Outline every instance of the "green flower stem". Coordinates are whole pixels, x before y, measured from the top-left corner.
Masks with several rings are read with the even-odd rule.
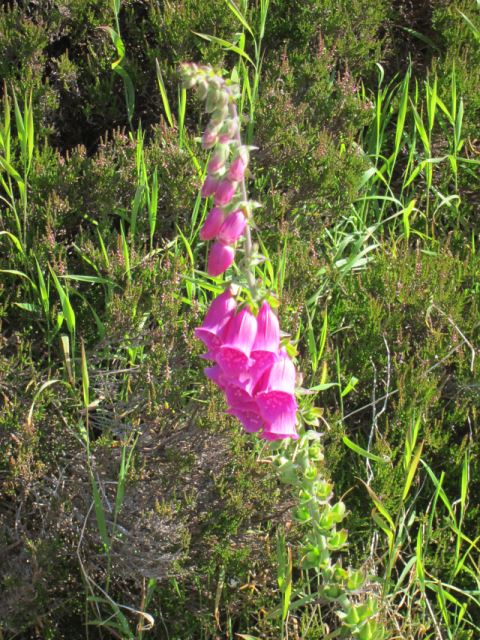
[[[244,260],[244,270],[251,295],[255,299],[257,288],[254,273],[254,268],[252,264],[253,250],[253,245],[250,225],[249,223],[252,218],[252,212],[250,208],[246,186],[245,177],[243,177],[240,183],[240,190],[243,202],[247,208],[248,219],[245,231]],[[229,107],[231,117],[239,122],[239,118],[236,104],[232,102]],[[240,132],[240,126],[238,126],[236,133],[235,138],[240,147],[242,144]]]
[[[294,495],[298,501],[298,506],[294,512],[294,517],[303,531],[302,537],[297,553],[298,562],[302,570],[315,577],[317,585],[317,593],[308,593],[312,600],[333,606],[339,621],[338,637],[356,638],[360,640],[381,640],[385,633],[375,619],[376,607],[373,599],[360,595],[364,588],[365,577],[361,571],[343,567],[340,558],[334,560],[333,555],[341,554],[346,545],[346,531],[337,531],[337,526],[345,517],[345,505],[341,502],[333,502],[333,486],[322,477],[319,464],[323,459],[323,450],[319,441],[319,435],[312,430],[303,433],[295,446],[273,445],[272,460],[281,481],[291,487]]]

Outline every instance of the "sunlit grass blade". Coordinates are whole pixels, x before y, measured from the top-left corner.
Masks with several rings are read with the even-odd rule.
[[[346,446],[359,455],[370,460],[384,464],[389,460],[384,458],[383,458],[366,450],[351,440],[346,436],[341,439]]]
[[[185,125],[186,103],[186,88],[179,88],[178,93],[178,125],[179,147],[183,148],[184,144],[185,132]]]
[[[408,469],[407,475],[404,486],[402,494],[402,501],[405,501],[408,495],[419,463],[423,448],[424,443],[422,441],[417,449],[415,454]]]
[[[245,17],[235,3],[231,0],[225,0],[226,4],[230,10],[235,16],[246,30],[249,32],[252,37],[254,37],[254,34],[252,30]]]
[[[199,37],[205,40],[216,43],[226,49],[238,54],[246,60],[253,66],[255,66],[254,62],[246,52],[240,47],[228,41],[218,37],[197,32],[192,32]]]
[[[155,60],[156,66],[157,80],[160,93],[166,117],[169,125],[173,128],[174,123],[166,90],[158,59]]]
[[[75,334],[76,324],[76,319],[74,310],[71,304],[67,289],[62,286],[57,276],[51,266],[49,264],[49,269],[56,289],[59,296],[63,314],[63,316],[66,322],[68,330],[72,336]]]
[[[89,378],[87,360],[84,342],[82,338],[81,343],[81,366],[82,388],[83,400],[84,406],[87,412],[88,417],[88,409],[90,401],[89,398],[89,387],[90,389]]]

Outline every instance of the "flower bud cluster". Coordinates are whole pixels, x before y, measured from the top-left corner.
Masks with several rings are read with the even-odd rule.
[[[295,368],[285,349],[280,346],[280,333],[278,319],[267,302],[263,302],[256,317],[247,306],[239,311],[229,288],[213,301],[201,327],[195,329],[195,335],[207,346],[207,353],[202,357],[214,361],[214,366],[205,368],[205,373],[225,394],[228,405],[228,413],[236,417],[248,433],[259,433],[260,437],[267,440],[275,440],[287,438],[297,439],[296,424],[297,403],[294,394],[296,373]]]
[[[236,243],[243,236],[247,223],[247,210],[240,193],[249,159],[248,148],[241,144],[239,119],[236,111],[235,101],[239,94],[238,86],[227,81],[214,73],[210,67],[193,64],[183,64],[181,70],[184,86],[188,88],[196,87],[199,97],[206,101],[206,110],[210,115],[210,119],[202,136],[202,145],[204,149],[213,150],[207,168],[207,173],[201,192],[203,198],[213,197],[214,204],[200,232],[201,240],[215,240],[210,251],[207,268],[209,275],[216,276],[225,272],[234,260]]]

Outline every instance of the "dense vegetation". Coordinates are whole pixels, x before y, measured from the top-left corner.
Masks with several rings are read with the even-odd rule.
[[[0,127],[0,638],[97,638],[322,638],[338,624],[327,603],[306,597],[313,586],[294,558],[287,588],[276,579],[302,532],[291,511],[292,497],[263,458],[262,442],[240,432],[237,421],[225,414],[222,396],[202,376],[201,346],[192,337],[217,284],[203,272],[207,248],[197,235],[208,208],[198,195],[207,156],[196,140],[204,123],[200,101],[179,86],[178,64],[189,59],[234,72],[241,81],[245,136],[256,148],[248,184],[253,197],[264,205],[255,214],[269,260],[257,269],[280,300],[281,326],[291,334],[303,387],[315,390],[302,398],[304,415],[323,435],[323,469],[348,507],[349,543],[343,563],[362,567],[378,604],[378,618],[388,638],[442,638],[470,640],[480,637],[479,486],[480,217],[479,213],[480,9],[475,0],[263,0],[259,2],[126,0],[26,0],[3,3],[0,13],[0,75],[4,82]]]

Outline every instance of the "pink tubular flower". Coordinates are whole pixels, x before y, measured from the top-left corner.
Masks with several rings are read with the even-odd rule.
[[[247,161],[241,156],[237,156],[232,162],[229,169],[228,174],[228,179],[235,181],[241,181],[244,177],[245,172],[247,165]]]
[[[233,263],[235,252],[233,248],[220,242],[215,242],[211,247],[208,260],[207,271],[210,276],[217,276],[225,272]]]
[[[219,184],[217,180],[208,174],[202,187],[201,194],[204,199],[214,194]]]
[[[224,179],[218,183],[218,187],[216,188],[214,201],[216,206],[223,206],[229,203],[235,193],[237,185],[233,182],[228,179]]]
[[[245,409],[248,407],[258,411],[256,404],[252,396],[245,390],[230,380],[226,385],[224,390],[229,407],[235,409]]]
[[[214,207],[209,213],[201,230],[200,231],[200,238],[205,241],[210,240],[216,237],[220,230],[225,220],[225,217],[222,210],[218,207]]]
[[[247,374],[250,363],[250,353],[254,342],[257,329],[257,321],[255,317],[248,308],[244,308],[232,318],[227,326],[222,346],[218,350],[216,361],[222,369],[224,374],[227,378],[241,382]]]
[[[281,353],[278,359],[263,375],[256,386],[254,394],[257,406],[262,417],[267,425],[262,435],[265,439],[279,439],[287,437],[298,438],[295,428],[297,405],[294,394],[295,382],[295,367],[286,353]]]
[[[244,232],[246,224],[246,219],[242,211],[238,210],[230,214],[223,223],[218,233],[218,239],[227,244],[234,244]]]
[[[201,358],[211,362],[204,370],[205,376],[220,389],[226,401],[228,414],[238,419],[245,431],[268,441],[273,441],[287,438],[298,439],[296,428],[298,407],[295,395],[296,369],[284,346],[280,346],[279,320],[267,301],[263,301],[257,312],[257,302],[264,289],[257,283],[255,266],[258,261],[250,235],[252,221],[249,210],[258,204],[249,200],[246,191],[245,177],[250,165],[250,152],[254,147],[242,143],[241,124],[236,103],[242,92],[238,84],[215,73],[209,65],[182,64],[183,85],[187,88],[196,87],[200,99],[206,101],[205,110],[210,115],[201,140],[203,149],[209,150],[209,159],[201,192],[203,198],[212,197],[213,202],[198,235],[202,241],[213,241],[209,251],[207,267],[208,274],[214,278],[222,274],[233,264],[237,243],[243,259],[234,267],[241,275],[211,305],[200,327],[195,328],[195,336],[203,342],[206,348]],[[255,305],[255,310],[249,308],[248,299]]]
[[[279,353],[277,361],[268,369],[259,381],[256,387],[255,392],[256,396],[269,393],[273,394],[278,393],[284,393],[293,396],[295,387],[295,379],[296,375],[294,365],[286,351],[282,348]]]
[[[275,418],[275,419],[269,422],[261,435],[261,438],[271,441],[280,439],[291,438],[295,440],[298,439],[298,435],[296,431],[296,405],[282,411]]]
[[[252,350],[251,356],[259,370],[264,369],[273,365],[277,359],[280,341],[280,331],[278,319],[272,310],[268,302],[264,301],[257,316],[257,320],[258,328],[256,338]]]
[[[201,327],[195,328],[195,336],[204,342],[204,343],[210,351],[217,349],[221,346],[223,333],[227,325],[233,316],[236,308],[236,303],[231,293],[231,289],[227,289],[213,301],[205,317]]]

